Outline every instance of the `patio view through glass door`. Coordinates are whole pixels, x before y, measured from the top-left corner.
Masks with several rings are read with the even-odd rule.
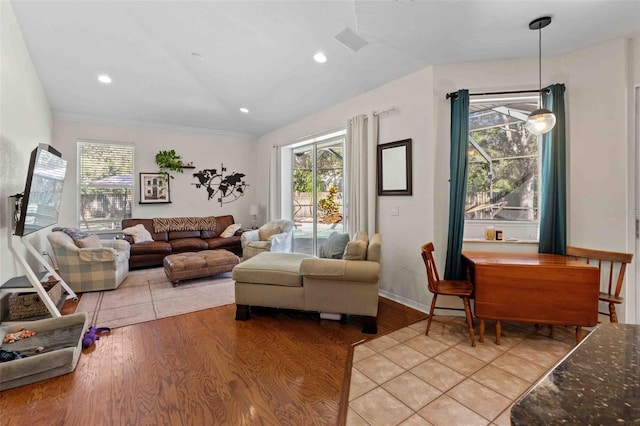
[[[337,137],[334,133],[328,139],[300,146],[293,149],[292,168],[293,193],[292,200],[292,216],[295,224],[294,241],[294,249],[295,253],[317,254],[319,246],[324,243],[329,235],[334,232],[344,233],[344,148],[345,136],[343,131]]]

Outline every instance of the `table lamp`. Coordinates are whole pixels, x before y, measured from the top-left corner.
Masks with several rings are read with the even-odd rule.
[[[251,204],[253,205],[250,205],[250,214],[252,221],[252,229],[256,229],[257,227],[256,222],[257,224],[257,216],[259,212],[259,206],[255,204]]]

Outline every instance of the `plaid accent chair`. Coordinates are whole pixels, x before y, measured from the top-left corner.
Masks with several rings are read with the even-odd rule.
[[[75,293],[116,289],[126,277],[129,271],[130,246],[128,242],[123,240],[101,240],[102,248],[78,248],[72,238],[64,232],[56,231],[47,235],[60,275]]]

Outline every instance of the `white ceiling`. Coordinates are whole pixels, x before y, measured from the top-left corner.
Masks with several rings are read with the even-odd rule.
[[[640,0],[614,1],[506,1],[410,1],[108,1],[11,0],[14,12],[52,107],[57,116],[82,116],[106,121],[243,133],[258,136],[429,65],[514,58],[537,58],[538,34],[527,27],[532,19],[546,15],[553,16],[553,23],[542,31],[543,56],[557,56],[618,37],[640,37]],[[355,52],[333,38],[347,27],[369,44]],[[324,64],[316,64],[311,57],[318,51],[324,51],[330,60]],[[114,81],[109,87],[96,82],[98,74],[108,73]],[[239,112],[241,105],[250,109],[250,115]],[[204,61],[193,58],[192,51],[203,55]]]

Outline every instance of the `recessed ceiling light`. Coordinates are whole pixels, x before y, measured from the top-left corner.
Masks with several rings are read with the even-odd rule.
[[[316,62],[321,63],[325,63],[327,60],[327,56],[323,53],[322,52],[318,52],[313,57]]]
[[[205,61],[203,60],[205,59],[203,55],[197,52],[192,52],[191,54],[193,58],[201,61]]]
[[[247,114],[249,113],[249,109],[245,108],[246,107],[241,107],[240,110],[243,113]]]
[[[98,80],[102,83],[105,84],[109,84],[113,81],[112,80],[108,75],[104,74],[98,76]]]

